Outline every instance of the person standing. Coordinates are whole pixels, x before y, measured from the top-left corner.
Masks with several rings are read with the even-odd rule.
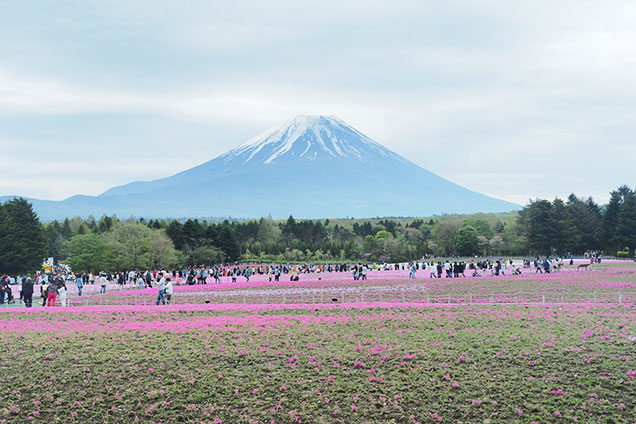
[[[164,306],[166,303],[165,294],[166,280],[163,276],[163,275],[164,274],[160,273],[158,274],[159,280],[157,283],[158,292],[158,296],[156,301],[156,305],[160,305],[160,301]]]
[[[24,278],[22,282],[22,296],[25,307],[32,307],[33,284],[31,278]]]
[[[416,279],[416,267],[415,263],[411,263],[409,267],[409,279]]]
[[[40,290],[42,302],[42,307],[46,306],[46,304],[48,293],[48,281],[47,279],[43,279],[41,284],[40,286]]]
[[[171,304],[171,299],[173,292],[173,283],[172,283],[170,278],[167,278],[166,281],[165,290],[166,302],[167,304]]]
[[[58,292],[60,300],[61,306],[66,308],[67,304],[67,290],[66,286],[64,282],[61,282],[58,288]]]
[[[78,273],[77,276],[76,281],[76,285],[78,289],[78,296],[82,296],[82,291],[84,283],[84,276]]]
[[[100,288],[100,294],[105,294],[106,292],[107,279],[105,274],[104,272],[100,272],[99,276]]]
[[[46,306],[49,307],[54,307],[56,302],[57,295],[58,289],[58,282],[57,278],[54,278],[48,286],[47,295],[47,299]]]

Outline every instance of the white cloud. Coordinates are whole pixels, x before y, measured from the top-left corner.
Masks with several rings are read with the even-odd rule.
[[[388,8],[386,2],[249,2],[243,4],[191,2],[186,6],[168,1],[122,1],[82,3],[69,10],[15,3],[0,21],[0,121],[0,146],[4,156],[17,165],[31,164],[48,174],[47,182],[16,173],[2,180],[0,193],[49,193],[58,199],[79,192],[96,194],[115,184],[172,174],[234,147],[260,131],[300,113],[336,114],[368,135],[432,171],[475,190],[511,200],[575,193],[598,196],[636,177],[626,149],[632,146],[636,114],[636,3],[625,1],[583,1],[512,3],[506,1],[394,2]],[[54,137],[27,133],[43,119],[73,119],[71,126]],[[84,178],[81,169],[72,170],[88,156],[102,169],[115,162],[122,165],[114,172],[98,173],[94,180]],[[46,168],[47,158],[31,154],[40,143],[42,150],[66,152],[58,161],[64,172]],[[141,122],[133,128],[119,127],[122,116],[132,120],[139,116],[151,116],[146,129]],[[59,181],[54,191],[37,190],[38,183]],[[84,122],[95,116],[104,117],[99,127]],[[161,168],[136,165],[147,160],[162,164]]]

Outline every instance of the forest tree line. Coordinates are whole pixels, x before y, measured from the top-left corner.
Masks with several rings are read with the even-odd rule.
[[[473,256],[580,255],[589,250],[602,250],[607,255],[633,257],[636,244],[636,192],[624,185],[611,193],[610,203],[601,207],[590,198],[586,199],[571,195],[565,200],[531,200],[519,213],[501,214],[447,215],[433,218],[354,220],[297,220],[291,216],[286,220],[276,221],[270,218],[241,221],[210,222],[203,220],[120,219],[114,216],[83,219],[78,217],[40,224],[25,200],[19,199],[5,203],[0,210],[0,272],[13,272],[17,269],[32,269],[37,260],[25,261],[26,254],[18,255],[16,251],[30,247],[30,255],[40,249],[39,257],[50,256],[67,263],[77,270],[168,268],[189,265],[242,262],[321,262],[368,261],[395,262],[419,259],[425,256]],[[31,231],[15,216],[16,210],[31,217]],[[27,239],[33,243],[13,243],[13,253],[7,250],[10,240]],[[30,209],[32,216],[24,211]]]

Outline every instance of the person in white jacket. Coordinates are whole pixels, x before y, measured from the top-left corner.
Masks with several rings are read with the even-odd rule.
[[[61,283],[59,287],[58,288],[58,293],[60,301],[62,307],[66,307],[67,305],[67,289],[65,283]]]
[[[167,304],[171,304],[171,297],[173,293],[173,284],[170,278],[166,278],[165,292],[166,302]]]
[[[100,272],[99,280],[100,286],[100,294],[104,294],[106,293],[106,289],[107,283],[108,281],[105,273],[104,272]]]

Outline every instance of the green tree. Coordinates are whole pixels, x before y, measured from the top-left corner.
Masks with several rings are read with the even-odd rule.
[[[601,237],[606,251],[616,254],[617,251],[622,249],[625,246],[621,246],[621,238],[618,231],[619,217],[620,212],[623,201],[623,195],[629,190],[625,185],[616,190],[611,192],[609,202],[605,209],[601,225]]]
[[[108,245],[102,235],[90,233],[88,234],[79,234],[72,237],[65,242],[62,251],[66,258],[63,262],[70,266],[73,271],[82,272],[94,272],[111,268],[111,260],[114,255],[114,251]]]
[[[436,222],[431,233],[431,240],[433,244],[428,243],[432,250],[441,255],[447,255],[454,254],[456,249],[455,241],[458,231],[462,224],[459,220],[447,220]]]
[[[208,265],[221,263],[225,261],[226,257],[225,252],[218,248],[213,246],[202,246],[193,250],[187,258],[187,265]]]
[[[553,230],[552,203],[546,200],[536,200],[530,202],[527,206],[522,209],[519,214],[518,224],[520,232],[524,236],[526,250],[535,254],[541,254],[550,255],[553,242]]]
[[[576,229],[573,224],[566,204],[560,199],[557,198],[552,202],[552,246],[556,251],[557,254],[561,255],[568,251],[570,251],[578,239]]]
[[[177,221],[173,219],[168,225],[166,229],[166,234],[170,237],[176,249],[182,250],[184,246],[184,241],[185,243],[183,232],[183,225]]]
[[[267,244],[276,243],[280,236],[280,228],[275,225],[270,215],[269,217],[260,219],[256,236],[256,241],[257,241],[263,244]]]
[[[23,198],[17,198],[0,205],[0,271],[12,274],[34,271],[41,267],[42,262],[47,252],[47,245],[42,226],[30,203]]]
[[[178,265],[182,265],[183,259],[183,255],[178,252],[164,230],[160,229],[153,229],[151,233],[152,244],[149,253],[151,265],[153,268],[166,269]]]
[[[459,229],[456,236],[455,241],[455,245],[458,255],[469,256],[474,255],[478,250],[478,233],[476,229],[470,225],[463,225]]]
[[[151,252],[153,244],[152,230],[145,225],[132,222],[115,223],[111,231],[105,234],[105,238],[108,244],[115,253],[114,264],[117,269],[122,270],[141,269],[150,268],[152,264]]]
[[[569,220],[574,228],[571,247],[570,245],[571,253],[581,254],[588,250],[600,248],[598,240],[601,214],[598,206],[591,197],[586,200],[578,198],[573,194],[568,197],[567,206]]]
[[[377,258],[378,248],[378,242],[377,242],[375,237],[371,235],[367,235],[364,239],[363,244],[363,249],[365,254],[368,253],[370,254],[370,258],[375,259]]]
[[[623,247],[627,247],[630,257],[634,257],[634,250],[636,246],[636,192],[629,190],[624,193],[623,201],[618,216],[617,230],[619,241]]]
[[[223,225],[219,234],[219,248],[226,253],[226,260],[231,261],[235,261],[239,258],[241,253],[240,248],[233,234],[230,226],[226,221]]]
[[[375,236],[376,240],[383,240],[387,239],[390,233],[386,230],[381,230],[377,232]]]
[[[491,225],[487,220],[483,219],[472,218],[468,218],[463,221],[463,225],[472,227],[477,233],[477,235],[483,236],[490,239],[494,236],[494,232]]]

